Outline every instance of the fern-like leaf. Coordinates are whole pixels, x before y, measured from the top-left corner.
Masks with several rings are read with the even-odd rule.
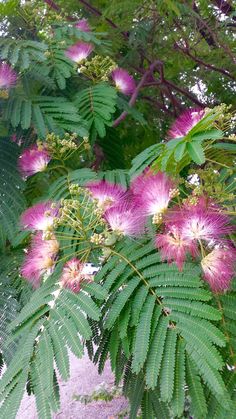
[[[106,133],[106,126],[111,126],[112,119],[112,115],[115,111],[116,97],[117,96],[116,91],[114,88],[104,83],[101,83],[83,90],[77,94],[74,102],[79,111],[80,115],[88,122],[89,126],[93,133],[97,132],[102,139]]]
[[[149,295],[143,306],[143,308],[139,319],[139,323],[137,327],[133,350],[134,354],[132,365],[133,372],[137,374],[143,366],[146,359],[149,346],[149,342],[151,331],[151,324],[154,307],[156,301],[156,297],[152,295]]]
[[[160,378],[160,384],[161,400],[165,402],[170,401],[172,397],[174,388],[175,364],[175,352],[177,339],[177,335],[174,329],[168,329],[167,334],[164,351],[165,355],[163,358],[161,367]]]

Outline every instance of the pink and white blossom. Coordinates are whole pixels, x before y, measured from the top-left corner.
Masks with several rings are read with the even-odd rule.
[[[18,162],[18,166],[21,173],[23,177],[27,177],[31,176],[36,173],[44,171],[51,159],[51,158],[46,149],[40,147],[40,148],[36,145],[34,145],[29,148],[25,150],[19,158]]]
[[[196,257],[198,253],[197,243],[182,237],[181,232],[173,225],[169,230],[169,231],[162,234],[158,234],[156,238],[156,247],[160,250],[161,256],[163,260],[167,260],[168,263],[175,262],[180,272],[183,268],[183,267],[187,254],[191,254],[192,257]]]
[[[198,108],[190,108],[182,113],[176,120],[172,125],[168,132],[168,136],[170,139],[182,137],[186,136],[191,129],[203,118],[205,114],[205,110]]]
[[[84,19],[80,19],[75,25],[75,27],[81,31],[86,32],[90,32],[91,30],[89,25],[87,19],[83,18]]]
[[[67,288],[76,293],[80,291],[81,287],[81,283],[88,282],[92,281],[94,277],[92,274],[88,274],[86,268],[86,264],[82,262],[78,259],[74,258],[70,260],[64,265],[62,274],[61,279],[61,283],[64,288]]]
[[[88,43],[80,41],[75,44],[71,46],[65,51],[65,55],[73,61],[77,63],[79,63],[87,58],[90,54],[93,51],[94,47],[91,43]]]
[[[52,202],[49,201],[45,202],[41,202],[29,208],[22,214],[21,219],[21,224],[23,228],[35,231],[35,230],[42,231],[46,231],[51,229],[53,225],[54,220],[58,212],[58,208],[52,208]]]
[[[131,95],[134,91],[136,87],[135,81],[134,80],[132,76],[125,70],[121,68],[116,68],[116,69],[112,71],[112,78],[115,83],[116,88],[121,92],[126,95]]]
[[[134,204],[141,208],[143,213],[147,216],[152,215],[157,217],[162,215],[168,207],[170,201],[174,195],[175,191],[177,194],[174,183],[165,173],[159,172],[157,174],[153,174],[149,169],[149,171],[139,176],[131,182],[131,189],[134,195]]]
[[[236,258],[236,253],[234,249],[230,248],[222,248],[218,247],[202,259],[201,264],[204,274],[204,278],[209,284],[213,292],[217,293],[222,292],[230,288],[230,283],[234,275],[234,266]]]
[[[112,231],[119,235],[130,236],[136,236],[143,233],[144,229],[144,218],[142,214],[139,209],[134,204],[127,202],[129,201],[124,201],[106,210],[104,214],[104,218],[108,223]]]
[[[17,80],[17,74],[8,64],[4,63],[0,63],[0,89],[9,88],[15,84]]]
[[[44,276],[50,275],[53,271],[55,264],[57,254],[59,250],[59,244],[54,236],[49,240],[43,240],[42,233],[37,233],[33,238],[30,249],[26,255],[25,260],[21,268],[21,275],[36,288],[39,286],[41,281]]]
[[[90,191],[92,193],[92,197],[98,201],[98,206],[105,210],[116,204],[125,198],[127,193],[125,188],[120,185],[115,184],[108,182],[104,180],[100,180],[102,181],[91,182],[86,185],[86,186]]]
[[[167,225],[176,225],[181,232],[182,237],[191,240],[201,241],[203,240],[208,242],[221,239],[225,235],[233,231],[234,227],[230,224],[230,220],[228,216],[222,213],[219,207],[211,202],[207,205],[205,200],[202,196],[196,205],[187,204],[182,208],[172,212],[172,214],[167,217]]]

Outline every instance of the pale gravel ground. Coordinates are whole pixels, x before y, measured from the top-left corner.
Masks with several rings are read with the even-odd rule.
[[[53,416],[54,419],[115,419],[120,412],[124,411],[128,404],[125,398],[121,397],[117,397],[108,402],[102,401],[95,401],[86,405],[73,399],[73,395],[91,394],[99,384],[104,383],[112,387],[114,383],[114,378],[108,362],[106,363],[103,374],[99,375],[96,367],[92,364],[87,355],[79,360],[72,354],[70,356],[71,374],[70,379],[66,382],[59,381],[60,386],[61,404],[60,411]],[[38,419],[35,406],[34,397],[32,396],[25,395],[16,419]]]

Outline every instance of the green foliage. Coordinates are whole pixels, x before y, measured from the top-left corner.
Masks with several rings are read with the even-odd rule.
[[[202,288],[203,284],[199,280],[199,272],[196,266],[189,264],[181,274],[173,265],[169,266],[161,263],[157,253],[150,249],[149,244],[128,242],[122,246],[120,244],[114,253],[96,276],[96,280],[103,283],[106,288],[113,294],[113,298],[104,306],[105,328],[110,329],[117,323],[121,324],[120,344],[128,361],[130,355],[132,360],[131,367],[133,375],[143,372],[148,388],[155,389],[159,382],[160,388],[160,397],[163,404],[168,402],[177,416],[181,416],[184,409],[185,393],[185,385],[190,380],[190,388],[193,393],[191,373],[185,376],[185,359],[187,358],[214,396],[219,397],[226,394],[226,388],[219,371],[223,365],[221,355],[215,345],[224,347],[226,343],[225,337],[221,332],[211,321],[220,321],[221,315],[215,308],[203,302],[210,299],[211,295]],[[106,339],[106,343],[101,349],[100,358],[107,348],[115,362],[114,353],[112,356],[111,343],[114,339],[113,331]],[[126,330],[126,338],[128,350],[124,345],[124,330]],[[116,334],[116,352],[118,347],[119,334]],[[222,403],[226,406],[229,402],[226,397]],[[138,320],[133,320],[132,311]],[[153,307],[158,307],[157,313]],[[195,396],[192,396],[195,404]],[[130,309],[130,299],[132,304]],[[123,327],[125,320],[125,329]]]
[[[116,98],[117,94],[115,89],[105,83],[101,83],[83,90],[76,95],[75,100],[75,104],[78,109],[81,116],[88,122],[92,137],[95,140],[97,134],[102,138],[106,135],[106,126],[111,126],[112,122],[112,115],[115,111]]]
[[[4,398],[4,402],[0,410],[1,415],[5,414],[9,417],[13,418],[18,408],[26,382],[29,378],[31,391],[35,393],[39,417],[49,418],[51,409],[58,410],[57,391],[57,380],[54,371],[54,360],[62,378],[67,379],[69,375],[68,348],[78,357],[82,357],[83,352],[82,339],[89,339],[93,332],[86,317],[96,320],[100,317],[100,310],[88,294],[88,287],[77,296],[70,291],[62,290],[57,282],[60,269],[58,268],[53,275],[41,288],[34,292],[28,304],[26,304],[17,318],[11,323],[12,339],[16,336],[21,339],[17,342],[18,349],[1,381],[1,392]],[[97,284],[92,287],[92,294],[100,299],[106,296]],[[9,410],[12,403],[14,404],[14,412]]]
[[[157,169],[177,173],[181,172],[185,166],[187,166],[192,162],[198,165],[201,165],[205,163],[210,152],[215,145],[217,145],[216,141],[222,139],[224,135],[223,131],[218,128],[217,123],[222,111],[221,107],[215,108],[214,110],[209,110],[199,122],[183,137],[172,139],[167,142],[163,148],[161,155],[158,157],[153,166]],[[207,157],[206,153],[207,150]]]
[[[0,366],[5,368],[0,385],[0,417],[14,419],[25,391],[35,395],[38,417],[48,419],[60,409],[59,381],[70,379],[69,350],[80,359],[86,346],[90,357],[101,373],[109,357],[116,384],[123,380],[123,392],[130,402],[130,418],[185,418],[213,419],[235,418],[235,395],[236,311],[235,282],[229,291],[221,295],[213,294],[200,276],[199,260],[192,262],[189,257],[181,273],[175,265],[164,262],[154,245],[154,236],[161,225],[146,224],[146,238],[113,237],[96,204],[83,188],[87,182],[102,179],[128,188],[131,180],[148,167],[170,173],[179,185],[179,195],[170,203],[182,202],[193,190],[193,196],[207,195],[222,206],[222,211],[235,214],[235,139],[231,116],[226,105],[213,106],[222,101],[229,104],[232,99],[234,80],[232,52],[233,39],[230,35],[234,12],[222,19],[220,10],[201,1],[193,4],[171,0],[152,2],[137,0],[132,2],[96,0],[91,9],[91,32],[80,31],[73,22],[87,6],[82,2],[79,12],[77,2],[57,0],[56,10],[46,8],[45,2],[23,2],[9,0],[0,6],[1,24],[0,59],[12,66],[18,74],[17,85],[10,89],[0,89],[1,126],[0,159],[0,319]],[[28,231],[19,232],[19,218],[24,209],[41,200],[55,200],[61,207],[53,230],[60,245],[53,275],[43,277],[41,286],[35,291],[19,274],[25,250],[30,245],[31,235]],[[68,132],[86,138],[86,153],[76,150],[67,158],[62,150],[49,164],[45,171],[23,181],[17,171],[17,158],[28,145],[45,139],[50,154],[47,136],[50,132],[57,134],[61,145]],[[73,257],[100,267],[95,277],[81,282],[79,292],[75,293],[64,287],[61,280],[63,264]],[[196,106],[212,106],[198,123],[184,137],[169,139],[166,134],[172,118],[180,114],[184,108]],[[135,77],[137,88],[131,101],[113,87],[109,72],[101,63],[115,64],[128,70]],[[78,65],[66,57],[65,50],[78,41],[91,42],[97,51]],[[117,127],[114,122],[124,110],[128,115]],[[159,60],[154,70],[146,74],[154,56]],[[190,184],[189,177],[195,173],[199,178],[199,185]],[[23,143],[19,146],[10,141],[12,133]],[[94,78],[92,71],[96,63],[101,64]]]
[[[57,85],[60,90],[64,90],[66,87],[66,82],[74,73],[74,66],[70,59],[67,58],[63,50],[58,49],[58,47],[56,43],[55,45],[51,45],[49,53],[48,64],[48,70],[47,72],[49,76],[50,77],[54,80],[55,80]]]
[[[16,144],[15,144],[8,139],[1,138],[0,143],[0,219],[0,223],[2,234],[2,239],[4,243],[8,239],[12,242],[18,229],[19,216],[25,208],[26,203],[23,195],[23,191],[25,188],[25,184],[21,178],[17,170],[17,160],[19,156],[19,150]]]
[[[23,130],[29,129],[31,125],[33,125],[40,139],[45,138],[49,131],[61,134],[67,131],[74,132],[83,137],[88,134],[85,121],[80,117],[74,105],[64,97],[57,97],[42,96],[24,97],[18,96],[16,97],[12,97],[8,102],[4,116],[5,120],[9,120],[14,128],[18,127],[20,125]]]
[[[2,60],[6,60],[14,66],[17,65],[21,71],[28,69],[31,64],[35,65],[38,63],[44,62],[46,59],[45,53],[47,50],[47,46],[45,43],[31,40],[13,40],[9,41],[9,39],[2,39],[0,42],[0,55]]]

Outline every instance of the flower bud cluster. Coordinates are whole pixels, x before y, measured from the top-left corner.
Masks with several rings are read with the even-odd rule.
[[[99,234],[97,233],[95,233],[91,236],[90,241],[90,242],[96,245],[100,245],[104,244],[105,239],[103,235],[104,234],[99,233]]]
[[[170,189],[169,196],[172,200],[174,198],[178,196],[179,196],[179,189],[177,188],[172,188],[174,189]]]
[[[235,197],[234,198],[234,194],[227,190],[227,184],[221,181],[220,174],[214,167],[210,166],[201,169],[192,171],[193,174],[198,176],[199,180],[199,184],[195,185],[188,182],[186,182],[186,186],[193,189],[193,196],[200,196],[205,194],[214,199],[217,203],[222,203],[226,201],[233,201]],[[229,177],[233,174],[231,169],[227,169],[227,173]]]
[[[67,133],[65,134],[64,138],[61,139],[59,136],[54,133],[51,133],[47,135],[46,140],[46,148],[52,157],[59,159],[62,157],[65,158],[74,151],[79,149],[81,145],[76,143],[77,135],[76,133],[71,134]]]
[[[104,57],[97,55],[95,55],[91,60],[87,60],[82,63],[78,70],[79,73],[83,73],[85,75],[89,78],[95,81],[108,81],[109,77],[111,73],[117,66],[115,62],[109,57],[108,56]]]
[[[158,213],[154,215],[152,219],[152,224],[158,224],[162,222],[163,218],[163,213]]]

